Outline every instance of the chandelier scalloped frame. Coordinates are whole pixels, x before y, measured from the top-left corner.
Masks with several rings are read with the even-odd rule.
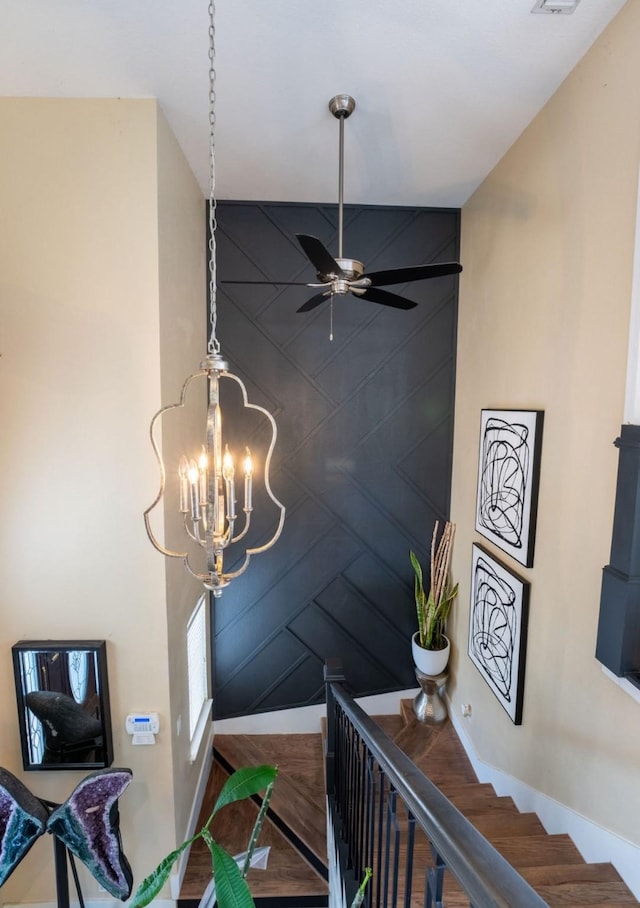
[[[278,541],[283,528],[286,509],[272,491],[269,476],[271,460],[277,438],[277,425],[272,415],[263,406],[249,402],[245,385],[239,377],[228,370],[227,364],[219,354],[209,354],[199,370],[187,377],[183,384],[179,401],[160,408],[152,418],[150,426],[150,439],[160,472],[160,486],[155,500],[144,512],[145,528],[150,541],[159,552],[167,557],[180,558],[188,572],[218,597],[226,586],[246,570],[253,555],[263,553]],[[195,569],[190,562],[189,551],[172,551],[158,540],[151,527],[150,514],[163,498],[166,490],[166,469],[156,437],[156,425],[167,412],[184,407],[189,386],[200,377],[208,381],[208,395],[206,445],[202,447],[206,453],[207,471],[205,500],[183,508],[185,529],[189,537],[205,551],[207,559],[207,573]],[[271,427],[271,438],[264,463],[263,482],[267,494],[279,510],[279,519],[273,535],[263,545],[246,548],[242,566],[231,572],[225,572],[223,567],[224,553],[227,547],[240,541],[249,531],[252,508],[250,491],[247,501],[247,487],[245,478],[244,528],[234,536],[236,516],[233,477],[225,479],[222,464],[219,389],[219,379],[230,379],[240,387],[244,409],[256,410],[265,416]],[[199,531],[200,522],[205,529],[204,538]],[[194,521],[197,512],[201,515]]]

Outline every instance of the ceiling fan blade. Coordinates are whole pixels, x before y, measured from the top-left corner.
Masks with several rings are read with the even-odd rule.
[[[372,287],[403,283],[449,275],[457,274],[462,271],[462,266],[458,263],[453,262],[449,263],[436,263],[404,268],[393,269],[369,273],[361,277],[370,279]]]
[[[383,305],[399,309],[408,310],[416,307],[418,303],[387,291],[372,287],[367,289],[363,293],[358,292],[356,295],[360,298]]]
[[[303,250],[313,265],[319,275],[327,276],[334,275],[337,277],[345,277],[344,273],[336,261],[330,254],[318,238],[308,235],[295,234]]]
[[[315,295],[305,302],[302,306],[297,309],[297,313],[303,313],[311,311],[327,299],[330,294],[324,293],[320,293]]]

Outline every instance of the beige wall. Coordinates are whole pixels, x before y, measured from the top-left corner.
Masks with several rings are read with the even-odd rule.
[[[206,354],[207,323],[206,319],[205,204],[201,191],[165,119],[161,117],[158,123],[158,158],[160,321],[161,382],[163,406],[177,402],[186,376],[197,371]],[[185,571],[181,559],[166,560],[166,584],[169,690],[172,721],[171,729],[174,759],[173,772],[176,838],[181,842],[185,837],[203,756],[191,763],[188,724],[189,713],[185,630],[191,613],[204,591],[202,585]],[[163,455],[168,468],[167,487],[175,492],[177,475],[176,465],[182,452],[196,454],[203,439],[206,414],[206,383],[204,379],[191,384],[185,413],[173,411],[163,419]],[[168,496],[165,505],[164,526],[171,546],[181,547],[184,542],[184,532],[175,499]]]
[[[465,268],[461,282],[452,517],[458,524],[454,568],[461,589],[452,633],[455,643],[453,709],[470,702],[474,711],[465,728],[479,757],[632,841],[640,844],[640,706],[604,676],[594,657],[602,567],[608,562],[618,454],[612,444],[622,423],[640,143],[640,1],[631,0],[463,209],[461,259]],[[474,532],[480,408],[543,408],[545,416],[535,567],[523,570],[504,555],[503,560],[532,582],[523,725],[514,727],[467,656],[471,543],[482,540]]]
[[[148,439],[149,418],[161,403],[161,330],[166,333],[166,308],[171,300],[195,326],[203,305],[202,200],[153,101],[62,101],[0,99],[0,382],[2,425],[0,448],[0,690],[0,764],[21,777],[38,796],[63,800],[84,773],[22,772],[9,648],[20,638],[95,638],[107,640],[116,765],[132,767],[135,779],[120,801],[123,840],[137,883],[173,845],[192,798],[196,766],[185,771],[184,746],[177,746],[174,709],[183,710],[185,691],[182,669],[183,630],[179,624],[194,594],[167,623],[166,610],[178,596],[166,585],[165,560],[149,546],[141,514],[154,498],[159,480]],[[0,892],[3,902],[51,901],[54,897],[51,839],[40,840]],[[157,709],[163,726],[156,746],[133,748],[123,726],[125,715],[135,709]],[[178,273],[195,264],[201,272],[178,291]],[[190,342],[177,345],[190,359],[174,365],[186,372],[192,367]],[[96,882],[86,877],[85,896],[99,897]]]

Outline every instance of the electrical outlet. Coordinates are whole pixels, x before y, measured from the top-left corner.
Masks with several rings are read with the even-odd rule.
[[[182,725],[182,719],[181,715],[179,715],[176,721],[176,736],[179,737],[181,733]]]

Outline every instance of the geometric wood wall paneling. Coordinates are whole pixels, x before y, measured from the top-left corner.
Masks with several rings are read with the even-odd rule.
[[[252,561],[249,571],[233,582],[214,605],[213,658],[214,716],[219,718],[316,703],[323,698],[322,669],[326,657],[340,657],[357,696],[415,685],[409,638],[415,627],[410,547],[426,556],[434,521],[449,516],[457,311],[457,277],[451,277],[389,288],[420,303],[409,312],[386,309],[349,296],[334,302],[334,342],[329,341],[329,305],[302,316],[294,312],[314,291],[307,288],[224,284],[226,280],[311,280],[315,277],[295,238],[295,232],[316,235],[336,254],[337,214],[336,206],[221,202],[217,203],[218,331],[223,353],[247,385],[250,401],[265,405],[278,419],[278,439],[272,469],[272,487],[288,509],[283,533],[276,546]],[[344,255],[362,260],[368,270],[459,259],[459,210],[345,206]]]

